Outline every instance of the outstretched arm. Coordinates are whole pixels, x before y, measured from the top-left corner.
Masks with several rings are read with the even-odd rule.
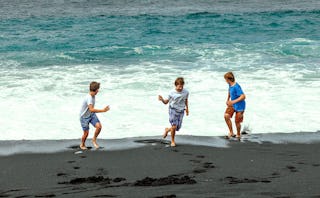
[[[110,110],[110,107],[108,106],[104,107],[106,108],[100,109],[95,109],[91,103],[89,106],[88,104],[89,111],[93,113],[99,113],[106,112]]]
[[[162,101],[164,105],[165,104],[168,104],[169,100],[170,99],[163,99],[163,98],[160,94],[158,97],[159,101]]]

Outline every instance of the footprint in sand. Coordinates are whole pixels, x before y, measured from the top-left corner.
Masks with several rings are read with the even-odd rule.
[[[216,167],[212,164],[214,163],[209,162],[205,162],[203,165],[203,167],[207,169],[211,168],[215,168]]]
[[[67,176],[67,174],[65,173],[57,173],[57,175],[58,177],[63,176]]]
[[[201,158],[201,159],[206,157],[203,155],[198,155],[195,157],[200,158]]]
[[[189,160],[190,162],[197,163],[201,163],[201,161],[199,160],[195,160],[191,159],[193,160]]]
[[[290,170],[292,172],[298,172],[298,169],[297,171],[296,167],[289,165],[287,165],[286,168]]]
[[[272,178],[279,178],[280,177],[280,173],[279,172],[276,172],[272,173],[271,179]]]

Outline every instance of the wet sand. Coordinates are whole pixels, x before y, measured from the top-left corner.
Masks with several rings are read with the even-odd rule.
[[[243,142],[231,140],[228,148],[219,148],[203,146],[179,145],[174,148],[168,147],[168,142],[155,139],[139,141],[147,146],[125,150],[111,151],[89,150],[79,154],[77,146],[71,146],[69,150],[57,153],[43,154],[18,154],[0,157],[0,197],[280,197],[320,197],[319,183],[320,179],[320,143],[302,144],[282,144]]]

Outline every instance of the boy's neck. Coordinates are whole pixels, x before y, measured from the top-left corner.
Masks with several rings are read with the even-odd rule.
[[[93,97],[96,95],[95,92],[90,91],[89,94],[90,95]]]
[[[234,82],[230,82],[230,86],[234,86],[236,84],[235,80]]]

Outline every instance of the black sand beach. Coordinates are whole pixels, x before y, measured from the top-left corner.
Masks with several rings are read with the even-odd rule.
[[[175,148],[167,147],[167,142],[153,139],[143,141],[147,146],[125,150],[111,151],[98,151],[90,150],[77,154],[77,148],[71,148],[67,151],[47,154],[18,154],[0,157],[0,197],[209,197],[316,197],[320,197],[319,181],[320,177],[320,143],[300,144],[295,143],[281,144],[230,141],[229,148],[219,148],[203,146],[179,145]]]

